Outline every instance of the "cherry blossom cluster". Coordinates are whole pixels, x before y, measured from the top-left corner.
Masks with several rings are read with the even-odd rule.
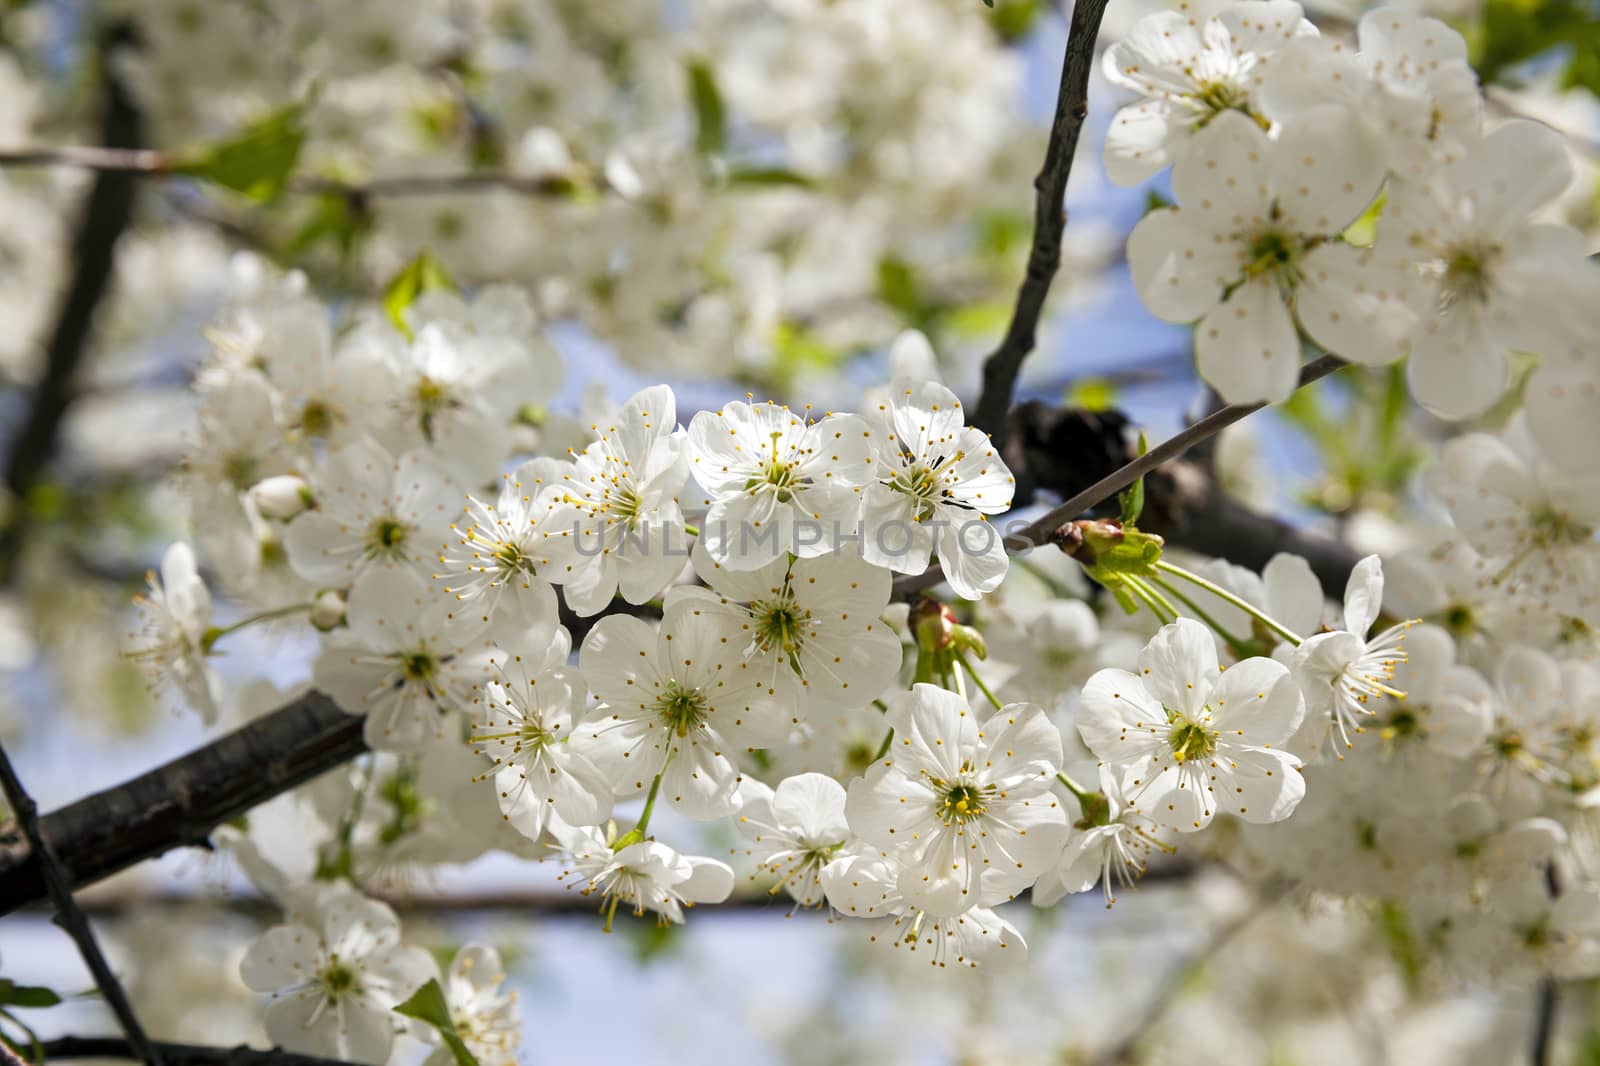
[[[922,335],[902,334],[894,363],[847,412],[752,398],[692,411],[663,383],[573,416],[553,411],[562,378],[548,295],[513,283],[431,288],[404,305],[320,300],[303,276],[250,267],[248,292],[207,331],[212,353],[196,377],[198,423],[178,480],[193,532],[152,575],[127,652],[207,723],[251,717],[313,688],[360,721],[370,754],[221,828],[216,838],[285,917],[248,949],[240,974],[266,1001],[268,1035],[291,1051],[386,1063],[400,1033],[440,1041],[406,1006],[437,981],[455,1033],[482,1063],[514,1062],[518,1024],[495,951],[471,944],[442,972],[375,896],[423,871],[496,851],[546,865],[612,929],[632,915],[678,924],[692,907],[762,893],[826,912],[871,944],[952,970],[1013,965],[1027,950],[1013,900],[1044,907],[1095,889],[1108,907],[1156,865],[1216,860],[1251,880],[1374,911],[1421,980],[1600,974],[1600,791],[1600,473],[1592,423],[1600,382],[1598,278],[1577,232],[1540,215],[1568,181],[1568,146],[1543,125],[1488,119],[1460,35],[1439,21],[1387,8],[1364,16],[1353,46],[1320,36],[1290,0],[1248,0],[1204,18],[1154,13],[1104,53],[1105,78],[1140,95],[1113,118],[1104,153],[1111,179],[1133,185],[1169,169],[1175,205],[1148,212],[1126,245],[1138,294],[1159,318],[1192,324],[1199,374],[1231,404],[1286,400],[1310,348],[1370,367],[1406,360],[1415,402],[1446,424],[1417,487],[1430,516],[1329,580],[1326,566],[1280,552],[1259,570],[1184,555],[1145,530],[1132,494],[1118,518],[1074,518],[1020,560],[1013,471],[942,381]],[[761,20],[774,53],[809,35],[854,39],[792,75],[818,99],[768,93],[754,69],[768,52],[729,49],[727,88],[820,169],[865,167],[910,185],[929,161],[926,139],[848,163],[816,136],[814,109],[849,108],[846,73],[874,66],[875,6],[784,4],[780,30],[731,1],[703,6],[729,21]],[[667,304],[686,243],[633,259],[615,286],[581,284],[590,324]],[[306,650],[301,686],[223,685],[228,645],[268,629]],[[979,185],[1008,140],[977,121],[986,155],[942,161],[951,188]],[[425,19],[401,27],[373,5],[388,46],[440,50],[455,39]],[[675,157],[661,160],[661,215],[701,210],[702,177],[674,185]],[[937,54],[940,5],[903,32],[914,58]],[[857,123],[894,125],[910,104],[868,93]],[[878,206],[851,204],[818,246],[848,238]],[[695,298],[675,302],[687,322],[728,322]],[[896,589],[936,565],[941,583],[924,596]],[[524,148],[560,157],[552,131],[528,130]],[[463,275],[504,280],[522,271],[490,265]],[[629,169],[608,161],[607,182],[627,186]],[[159,75],[160,38],[141,76]]]
[[[1556,385],[1597,341],[1595,316],[1580,314],[1600,281],[1577,230],[1539,217],[1572,180],[1571,152],[1563,136],[1536,122],[1516,119],[1488,127],[1463,37],[1441,21],[1388,7],[1361,17],[1355,48],[1320,36],[1292,0],[1230,4],[1199,26],[1175,12],[1151,15],[1105,54],[1105,76],[1143,98],[1119,111],[1106,141],[1106,164],[1113,180],[1133,184],[1169,166],[1176,205],[1150,213],[1134,230],[1127,249],[1140,297],[1151,311],[1168,322],[1193,323],[1199,372],[1228,402],[1282,401],[1294,390],[1304,341],[1361,365],[1380,366],[1407,356],[1411,388],[1419,404],[1443,418],[1459,420],[1483,413],[1507,391],[1513,352],[1542,355],[1552,381],[1531,393],[1541,411],[1565,395]],[[1578,377],[1594,388],[1593,356]]]

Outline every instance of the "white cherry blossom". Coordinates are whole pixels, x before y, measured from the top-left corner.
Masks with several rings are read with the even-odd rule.
[[[370,569],[408,569],[430,575],[439,549],[449,534],[449,524],[461,510],[462,493],[429,452],[418,450],[395,457],[371,440],[358,440],[332,451],[312,479],[317,507],[296,517],[284,533],[284,546],[294,571],[310,583],[343,588]]]
[[[1567,227],[1532,221],[1532,215],[1562,192],[1572,179],[1572,165],[1561,135],[1537,123],[1521,120],[1506,122],[1469,146],[1458,160],[1395,188],[1385,205],[1373,253],[1386,269],[1407,274],[1406,298],[1415,320],[1409,338],[1411,387],[1418,402],[1444,418],[1458,420],[1481,413],[1504,394],[1509,378],[1509,353],[1513,350],[1566,352],[1585,326],[1570,311],[1591,301],[1596,275],[1586,262],[1581,234]]]
[[[215,722],[221,710],[222,683],[208,659],[213,600],[198,570],[192,549],[180,540],[169,547],[162,558],[159,574],[152,572],[147,575],[148,593],[135,600],[140,618],[140,628],[129,637],[126,655],[141,663],[154,685],[171,687],[184,702],[198,712],[207,724]]]
[[[357,579],[350,592],[347,609],[348,629],[332,636],[315,664],[314,683],[348,713],[365,715],[364,731],[368,744],[377,750],[414,751],[446,736],[477,703],[489,671],[490,649],[481,636],[483,625],[476,615],[461,615],[453,598],[439,598],[420,577],[408,570],[372,569]]]
[[[1390,627],[1369,639],[1368,632],[1380,613],[1383,587],[1382,562],[1377,556],[1367,556],[1356,565],[1348,581],[1344,604],[1343,629],[1318,633],[1306,639],[1295,651],[1291,661],[1305,695],[1308,730],[1315,730],[1314,744],[1320,745],[1324,739],[1335,739],[1347,749],[1352,746],[1351,734],[1361,732],[1375,713],[1374,701],[1405,698],[1405,693],[1393,685],[1396,669],[1407,660],[1405,641],[1416,621],[1406,621]]]
[[[597,438],[575,457],[559,482],[548,489],[550,510],[544,521],[548,530],[549,580],[562,586],[567,604],[581,616],[601,611],[619,592],[628,603],[640,604],[655,596],[682,570],[688,543],[677,495],[688,476],[682,436],[676,432],[676,401],[669,387],[655,386],[636,393],[605,423],[592,426]]]
[[[1141,654],[1139,675],[1109,668],[1094,675],[1085,686],[1078,728],[1089,748],[1121,779],[1128,810],[1185,833],[1207,827],[1217,813],[1233,814],[1249,822],[1274,822],[1289,817],[1305,792],[1297,758],[1281,748],[1301,724],[1305,704],[1287,667],[1266,658],[1247,658],[1221,671],[1211,631],[1199,623],[1182,617],[1156,634]]]
[[[751,778],[741,782],[742,801],[736,824],[741,833],[751,842],[750,852],[761,869],[779,879],[771,892],[785,891],[802,907],[820,906],[824,900],[821,872],[851,837],[845,814],[846,792],[837,780],[821,773],[805,773],[783,779],[775,789]]]
[[[488,946],[469,943],[458,951],[445,974],[441,984],[455,1031],[481,1066],[512,1066],[516,1061],[521,1032],[516,1010],[517,991],[502,989],[506,976],[499,952]],[[425,1061],[425,1066],[450,1066],[456,1061],[450,1049],[442,1044]]]
[[[878,849],[852,845],[824,868],[820,878],[829,904],[837,913],[867,921],[867,940],[874,945],[925,957],[929,964],[937,968],[956,967],[992,969],[1022,964],[1027,946],[1020,932],[992,908],[974,907],[952,915],[930,912],[910,905],[903,892],[904,871]]]
[[[626,845],[615,852],[598,829],[566,827],[555,821],[551,829],[568,856],[567,887],[585,895],[599,894],[601,912],[606,916],[605,927],[609,932],[618,906],[626,905],[638,918],[648,911],[656,912],[660,924],[683,923],[685,908],[702,903],[720,903],[730,895],[734,881],[733,869],[720,861],[682,854],[652,839]]]
[[[1062,755],[1060,734],[1038,707],[1019,703],[1003,707],[981,723],[960,695],[920,683],[892,700],[884,720],[895,731],[889,753],[849,786],[846,810],[850,828],[861,838],[890,854],[899,866],[899,891],[908,905],[940,917],[952,917],[1009,900],[1037,879],[1058,855],[1067,832],[1067,817],[1052,788]]]
[[[580,667],[600,705],[579,734],[583,749],[621,796],[643,791],[661,774],[660,795],[688,818],[713,819],[736,811],[740,776],[733,759],[740,754],[781,742],[794,723],[754,665],[744,660],[738,631],[725,615],[709,611],[692,601],[677,601],[668,607],[658,628],[626,614],[605,617],[592,629],[581,647]]]
[[[812,707],[857,706],[877,697],[899,672],[902,655],[900,639],[881,618],[889,603],[892,581],[888,571],[863,562],[858,552],[847,549],[833,556],[814,559],[777,559],[755,570],[729,570],[714,561],[698,541],[692,554],[697,570],[710,588],[680,587],[669,592],[669,602],[692,600],[710,613],[723,615],[740,635],[740,650],[780,701],[807,711]]]
[[[1010,509],[1016,479],[982,431],[965,425],[961,403],[951,390],[935,382],[896,379],[877,412],[875,481],[867,487],[862,510],[862,554],[867,561],[903,573],[922,573],[935,553],[948,583],[963,598],[976,599],[998,587],[1010,563],[999,531],[986,520]]]
[[[528,621],[555,618],[558,610],[554,592],[544,573],[549,566],[549,529],[542,523],[552,503],[546,488],[559,482],[566,470],[552,459],[534,459],[507,476],[493,505],[469,494],[464,515],[450,527],[451,536],[438,553],[439,571],[433,575],[467,609],[480,608],[487,619],[502,611],[513,619]]]
[[[1287,127],[1307,120],[1307,114],[1332,102],[1346,108],[1358,122],[1362,136],[1374,145],[1389,170],[1405,179],[1423,178],[1439,165],[1456,159],[1478,136],[1483,107],[1464,37],[1440,20],[1394,7],[1383,7],[1364,13],[1357,26],[1358,50],[1352,50],[1331,36],[1304,36],[1289,43],[1275,54],[1257,94],[1264,114]]]
[[[388,1059],[400,1019],[391,1010],[435,974],[435,965],[425,949],[401,946],[399,920],[386,904],[365,898],[345,881],[320,885],[292,910],[289,923],[272,927],[252,944],[240,965],[241,978],[255,991],[273,993],[266,1011],[267,1031],[274,1043],[289,1051],[380,1066]]]
[[[734,401],[715,412],[701,411],[691,421],[688,432],[690,471],[709,497],[702,533],[710,558],[729,569],[752,569],[790,553],[811,559],[835,551],[840,532],[855,532],[862,490],[874,474],[874,431],[858,415],[828,415],[813,421],[808,410],[799,415],[776,403],[747,403]]]
[[[1331,106],[1307,116],[1272,141],[1258,123],[1232,110],[1218,115],[1196,139],[1172,173],[1178,207],[1148,213],[1129,235],[1128,258],[1140,299],[1158,317],[1177,324],[1199,320],[1194,340],[1199,374],[1229,403],[1282,401],[1296,388],[1302,349],[1295,320],[1325,349],[1358,362],[1385,363],[1400,358],[1411,321],[1401,286],[1406,279],[1401,269],[1339,240],[1339,234],[1362,213],[1376,193],[1383,172],[1351,129],[1355,121],[1348,110]]]
[[[505,818],[529,839],[540,840],[552,815],[573,826],[599,824],[611,814],[612,784],[574,742],[587,722],[583,676],[566,665],[571,648],[570,634],[551,620],[517,633],[515,641],[494,654],[494,666],[475,717],[472,740],[495,767],[489,774]]]
[[[1106,50],[1101,67],[1109,83],[1137,91],[1145,99],[1122,108],[1113,119],[1105,141],[1104,162],[1111,180],[1120,185],[1137,185],[1183,157],[1195,134],[1224,112],[1235,111],[1260,121],[1259,93],[1264,75],[1275,65],[1275,53],[1300,36],[1316,34],[1314,26],[1302,17],[1302,6],[1289,0],[1227,4],[1200,25],[1178,11],[1157,11],[1139,20],[1129,34]]]

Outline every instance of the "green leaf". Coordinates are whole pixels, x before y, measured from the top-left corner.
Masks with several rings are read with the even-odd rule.
[[[305,137],[300,105],[291,105],[271,113],[249,124],[234,137],[204,149],[174,168],[179,172],[193,175],[238,192],[257,202],[270,202],[282,193],[295,166]]]
[[[1105,378],[1091,377],[1075,381],[1067,391],[1064,397],[1064,405],[1092,412],[1106,411],[1114,406],[1118,393],[1115,383]]]
[[[424,250],[398,272],[385,288],[383,300],[384,309],[395,326],[410,339],[412,335],[405,313],[423,293],[431,291],[458,291],[458,286],[432,253]]]
[[[308,219],[290,239],[285,252],[292,257],[298,257],[324,241],[332,243],[343,260],[348,260],[358,239],[370,229],[372,220],[369,215],[354,209],[351,198],[336,194],[327,194],[318,198],[315,208]]]
[[[995,5],[994,0],[983,0],[984,5],[992,9]]]
[[[1121,508],[1121,520],[1125,527],[1132,527],[1136,526],[1145,502],[1144,479],[1142,475],[1118,495]],[[1148,450],[1148,443],[1145,433],[1141,430],[1138,443],[1138,456],[1142,457]]]
[[[878,262],[877,270],[878,296],[884,303],[898,311],[908,320],[915,323],[921,321],[924,313],[924,307],[920,294],[920,287],[913,267],[905,261],[893,256],[886,256]]]
[[[729,185],[762,186],[789,186],[803,188],[812,188],[816,185],[812,179],[782,168],[772,167],[736,167],[729,170],[726,180]]]
[[[0,1005],[30,1008],[45,1008],[55,1006],[61,1002],[61,996],[48,987],[19,985],[8,979],[0,978]]]
[[[1361,247],[1371,246],[1375,240],[1377,224],[1386,203],[1388,191],[1386,187],[1369,207],[1347,227],[1342,236],[1348,243]]]
[[[718,155],[723,152],[726,142],[726,120],[723,102],[712,71],[703,61],[692,61],[686,67],[690,95],[697,122],[696,149],[703,155]]]
[[[477,1066],[477,1061],[457,1032],[450,1014],[447,1001],[437,979],[431,979],[408,999],[394,1008],[395,1013],[420,1020],[435,1029],[451,1052],[458,1066]]]
[[[1506,82],[1508,73],[1523,63],[1558,48],[1572,48],[1572,58],[1566,74],[1569,84],[1585,84],[1585,69],[1600,46],[1600,18],[1587,0],[1488,0],[1483,9],[1482,22],[1472,30],[1472,61],[1483,83]]]

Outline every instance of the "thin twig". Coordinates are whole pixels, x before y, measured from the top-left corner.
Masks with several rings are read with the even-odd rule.
[[[230,1048],[161,1042],[156,1044],[165,1061],[173,1066],[349,1066],[341,1061],[290,1052],[278,1048],[263,1050],[242,1046]],[[46,1061],[94,1058],[139,1058],[128,1041],[112,1037],[84,1037],[68,1036],[41,1043]]]
[[[1530,1066],[1549,1066],[1556,1023],[1559,994],[1559,986],[1554,976],[1546,976],[1538,984],[1535,1001],[1535,1022],[1529,1056]],[[1554,863],[1546,863],[1544,880],[1547,894],[1554,901],[1560,894],[1561,888]]]
[[[538,177],[499,171],[474,171],[465,173],[409,175],[375,178],[365,181],[349,181],[310,175],[291,178],[286,188],[298,194],[338,196],[353,200],[435,195],[493,187],[526,196],[564,196],[574,191],[575,179],[564,177]],[[103,175],[152,178],[189,176],[182,158],[152,149],[87,146],[53,146],[0,151],[0,168],[63,167],[91,170]]]
[[[14,815],[39,862],[46,890],[54,906],[56,923],[72,937],[101,994],[117,1018],[132,1054],[150,1066],[162,1066],[162,1056],[146,1036],[120,984],[101,951],[88,920],[73,898],[72,886],[51,845],[40,829],[37,806],[18,778],[8,755],[0,744],[0,786]]]
[[[1059,269],[1066,218],[1064,203],[1070,173],[1087,109],[1088,85],[1093,68],[1095,44],[1108,0],[1077,0],[1072,9],[1057,102],[1043,166],[1034,182],[1036,191],[1034,235],[1025,275],[1005,338],[984,364],[982,390],[971,423],[992,435],[997,450],[1004,446],[1006,418],[1023,361],[1035,347],[1037,329],[1054,276]]]
[[[1201,419],[1067,500],[1040,518],[1006,538],[1006,547],[1015,554],[1047,543],[1055,528],[1110,498],[1139,478],[1231,425],[1267,406],[1265,402],[1227,406]],[[895,599],[904,599],[943,581],[942,568],[935,562],[924,573],[897,578],[894,584]],[[1346,366],[1345,361],[1333,355],[1324,355],[1302,367],[1297,387],[1304,387]]]
[[[61,426],[74,397],[73,382],[87,352],[96,312],[110,286],[116,245],[132,219],[136,184],[125,171],[100,172],[89,194],[72,244],[74,274],[64,295],[46,351],[44,372],[34,390],[27,418],[11,443],[4,479],[12,500],[12,515],[0,530],[0,583],[10,582],[15,576],[30,513],[29,496],[37,485],[55,449]],[[100,133],[111,148],[93,150],[140,156],[142,117],[130,94],[115,74],[112,54],[131,42],[131,30],[115,24],[107,30],[101,49],[101,76],[105,87]]]

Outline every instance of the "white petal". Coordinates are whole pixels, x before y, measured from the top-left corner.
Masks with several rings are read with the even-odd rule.
[[[1210,220],[1196,208],[1191,210],[1160,210],[1149,213],[1136,225],[1128,240],[1127,255],[1133,280],[1142,302],[1156,316],[1172,323],[1193,322],[1220,302],[1224,288],[1242,275],[1242,254],[1238,243],[1228,238],[1219,242],[1204,224]]]
[[[1298,382],[1301,350],[1299,339],[1276,284],[1264,276],[1250,280],[1234,291],[1227,301],[1207,314],[1196,329],[1195,344],[1198,372],[1228,404],[1283,401],[1293,392]]]

